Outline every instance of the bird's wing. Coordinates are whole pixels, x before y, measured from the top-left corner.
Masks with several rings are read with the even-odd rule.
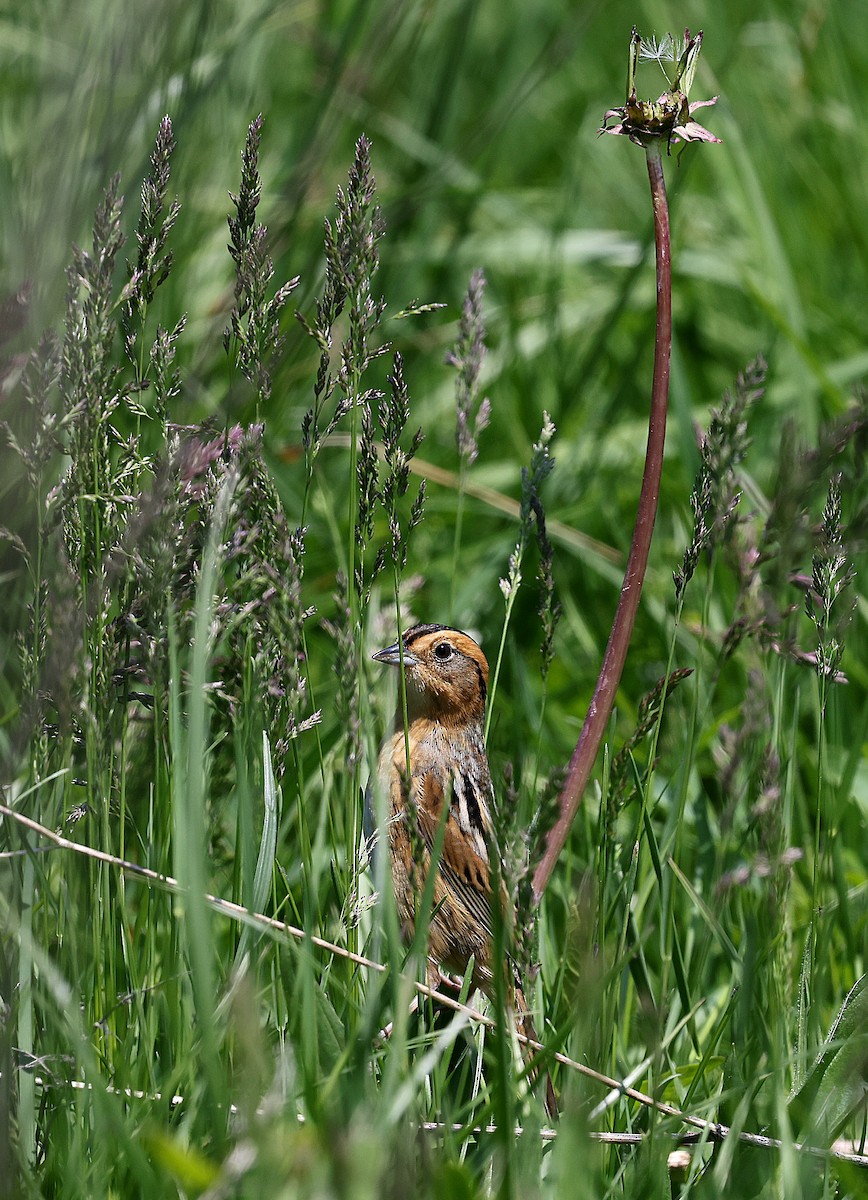
[[[440,861],[440,873],[452,896],[466,908],[490,938],[492,934],[491,887],[488,860],[477,852],[475,839],[471,841],[461,827],[457,806],[453,796],[447,815]],[[420,779],[419,794],[419,829],[430,853],[437,837],[445,794],[442,782],[433,772],[427,772]]]

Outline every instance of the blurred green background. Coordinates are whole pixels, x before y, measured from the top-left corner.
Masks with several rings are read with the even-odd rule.
[[[279,275],[302,275],[301,306],[317,291],[320,225],[362,130],[370,136],[388,233],[381,284],[393,306],[414,296],[447,302],[452,309],[418,334],[417,393],[431,399],[427,375],[473,266],[485,266],[497,348],[492,373],[519,359],[525,371],[495,403],[517,409],[535,431],[540,407],[549,405],[567,433],[605,423],[626,404],[642,409],[635,382],[615,378],[609,357],[648,354],[649,275],[630,276],[647,243],[648,219],[641,155],[615,140],[594,137],[604,109],[622,101],[630,24],[647,33],[703,27],[706,41],[695,95],[722,95],[708,119],[725,144],[672,162],[670,183],[675,211],[677,416],[708,401],[758,347],[767,350],[778,373],[768,410],[800,412],[808,424],[839,409],[843,393],[864,371],[866,128],[863,118],[868,46],[856,33],[863,10],[857,2],[782,4],[467,3],[131,3],[38,3],[0,16],[2,123],[2,274],[7,290],[28,278],[35,286],[33,328],[57,318],[70,242],[86,240],[93,208],[110,175],[119,170],[128,197],[137,191],[160,116],[171,114],[178,144],[174,183],[185,209],[174,240],[178,269],[163,304],[190,312],[193,398],[205,409],[226,406],[227,397],[209,376],[209,337],[222,328],[229,274],[224,219],[247,123],[260,111],[266,116],[263,208],[276,246]],[[281,403],[270,418],[296,428],[290,395],[307,347],[299,333],[291,338]],[[647,67],[647,94],[662,90],[663,78]]]

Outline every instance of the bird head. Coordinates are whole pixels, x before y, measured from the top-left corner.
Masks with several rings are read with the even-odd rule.
[[[396,642],[372,655],[375,661],[397,666],[403,661],[407,686],[408,711],[411,720],[418,716],[436,717],[440,720],[460,722],[481,720],[484,714],[488,683],[488,663],[479,645],[464,632],[439,624],[417,625],[406,631],[400,644]]]

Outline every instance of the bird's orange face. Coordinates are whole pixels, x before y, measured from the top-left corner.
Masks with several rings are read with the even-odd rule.
[[[405,633],[403,639],[403,660],[408,688],[408,705],[411,719],[415,716],[429,716],[458,722],[480,720],[484,713],[488,683],[488,663],[479,645],[465,633],[446,625],[416,625]],[[375,661],[400,666],[402,649],[397,642],[373,655]]]

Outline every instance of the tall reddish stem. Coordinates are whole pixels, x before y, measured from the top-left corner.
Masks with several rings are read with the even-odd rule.
[[[545,852],[535,872],[532,886],[537,901],[545,890],[576,815],[611,714],[627,654],[645,576],[657,510],[662,473],[670,372],[671,330],[671,261],[669,217],[660,138],[645,146],[653,207],[656,257],[656,330],[651,403],[645,465],[633,537],[615,618],[591,703],[572,757],[559,802],[560,815],[548,835]]]

